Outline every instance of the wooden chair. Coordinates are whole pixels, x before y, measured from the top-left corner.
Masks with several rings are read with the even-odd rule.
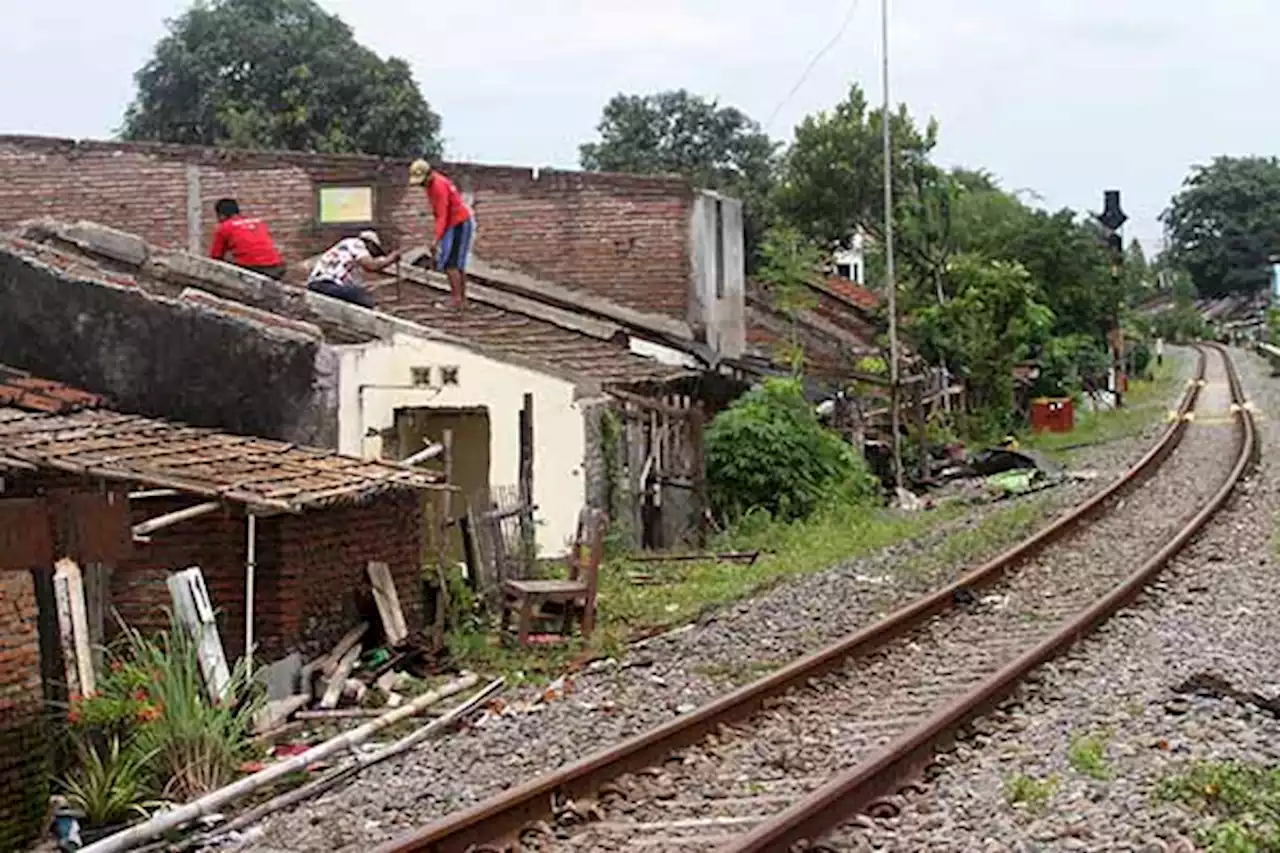
[[[522,645],[527,645],[537,607],[544,603],[555,602],[564,608],[561,632],[566,637],[571,635],[574,614],[580,614],[581,632],[584,638],[592,634],[595,622],[598,572],[602,557],[607,516],[602,510],[586,508],[580,513],[573,547],[568,559],[569,578],[565,580],[508,580],[503,583],[503,598],[502,631],[507,632],[512,611],[517,613],[517,640]]]

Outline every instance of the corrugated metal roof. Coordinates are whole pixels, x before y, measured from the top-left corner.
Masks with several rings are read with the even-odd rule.
[[[55,383],[43,383],[33,397],[11,394],[0,409],[0,469],[27,470],[50,469],[163,488],[240,503],[259,509],[295,512],[337,504],[355,502],[389,490],[440,488],[437,475],[391,463],[362,460],[327,451],[253,437],[245,437],[91,407],[102,399]],[[0,366],[0,375],[20,374],[0,389],[24,390],[22,372]]]

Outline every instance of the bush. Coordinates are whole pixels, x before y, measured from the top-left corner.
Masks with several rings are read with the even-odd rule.
[[[876,484],[860,454],[835,433],[822,426],[796,380],[772,379],[748,392],[714,420],[706,433],[707,485],[715,508],[729,520],[737,520],[754,511],[763,511],[780,520],[792,520],[809,516],[823,501],[865,502],[876,494]]]
[[[79,768],[68,779],[110,776],[111,760],[130,767],[136,756],[145,756],[137,762],[145,769],[144,777],[163,797],[184,801],[217,789],[233,781],[250,749],[249,727],[264,698],[260,687],[253,682],[244,659],[235,666],[225,698],[214,702],[208,698],[194,642],[177,623],[151,640],[125,625],[123,647],[111,654],[108,669],[95,696],[73,703],[67,712],[72,736],[93,752],[80,752]]]
[[[60,781],[60,786],[71,805],[81,811],[90,826],[104,826],[119,823],[144,812],[141,803],[148,789],[151,776],[146,765],[155,755],[141,751],[131,740],[123,745],[118,737],[112,736],[103,747],[86,740],[77,742],[77,766]]]
[[[1190,304],[1180,304],[1156,315],[1152,323],[1155,336],[1163,338],[1167,341],[1177,343],[1186,343],[1209,338],[1210,330],[1202,315]]]
[[[1054,397],[1073,396],[1081,391],[1087,381],[1100,382],[1105,378],[1109,365],[1109,357],[1103,345],[1093,337],[1085,333],[1052,338],[1044,347],[1040,356],[1041,370],[1033,390],[1033,395]]]

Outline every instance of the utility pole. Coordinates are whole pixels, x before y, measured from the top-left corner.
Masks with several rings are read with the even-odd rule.
[[[888,310],[890,358],[889,370],[891,383],[890,396],[893,466],[896,488],[901,489],[903,485],[900,426],[900,374],[896,303],[896,284],[894,246],[891,119],[890,102],[888,0],[881,0],[882,12],[883,108],[882,123],[883,129],[886,281]]]

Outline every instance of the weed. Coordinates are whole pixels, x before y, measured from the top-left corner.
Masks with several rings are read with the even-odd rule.
[[[1003,787],[1006,801],[1012,806],[1021,805],[1033,811],[1039,811],[1044,807],[1056,792],[1060,782],[1055,775],[1041,781],[1021,773],[1005,780]]]
[[[144,752],[132,742],[127,742],[122,746],[120,738],[113,736],[103,748],[83,741],[77,743],[77,766],[58,782],[71,805],[84,813],[86,822],[92,826],[103,826],[124,822],[127,818],[143,812],[141,803],[148,788],[149,775],[147,764],[154,756],[155,752]]]
[[[1239,762],[1207,763],[1199,763],[1183,774],[1163,781],[1158,792],[1163,799],[1184,803],[1209,818],[1209,822],[1197,835],[1197,842],[1210,853],[1277,853],[1280,849],[1280,769]]]
[[[1106,760],[1106,749],[1110,736],[1104,733],[1078,737],[1071,742],[1067,754],[1069,764],[1076,771],[1097,780],[1106,780],[1112,775]]]
[[[249,753],[249,727],[263,700],[259,686],[254,684],[245,660],[238,661],[224,697],[216,702],[208,699],[194,642],[176,622],[152,640],[124,625],[130,665],[152,676],[142,699],[150,709],[137,727],[137,747],[153,757],[148,763],[162,786],[162,796],[185,801],[229,784],[237,775],[239,766]]]

